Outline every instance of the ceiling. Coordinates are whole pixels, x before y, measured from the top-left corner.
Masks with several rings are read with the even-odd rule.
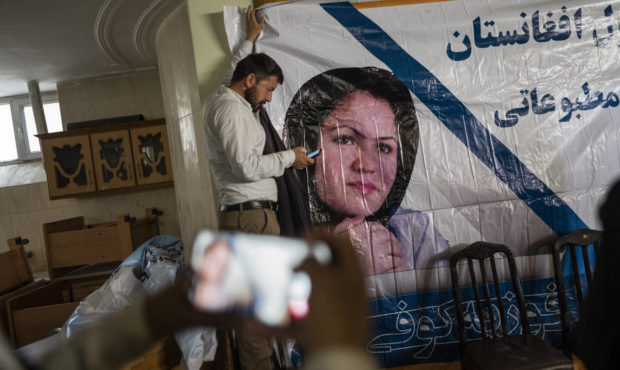
[[[159,27],[169,14],[186,0],[0,0],[0,97],[28,94],[27,81],[38,80],[41,91],[55,91],[57,82],[80,78],[131,72],[156,68],[155,36]]]

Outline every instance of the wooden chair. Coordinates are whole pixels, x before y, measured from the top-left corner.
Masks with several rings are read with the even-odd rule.
[[[2,332],[7,336],[5,337],[10,337],[9,320],[6,302],[13,297],[20,295],[24,293],[35,289],[43,286],[49,283],[49,281],[39,280],[34,282],[11,291],[0,296],[0,332]]]
[[[511,252],[505,245],[482,242],[476,242],[457,252],[450,259],[450,268],[459,330],[461,349],[461,362],[464,369],[572,369],[571,361],[560,352],[543,340],[531,334],[527,316],[526,308],[514,258]],[[496,266],[495,255],[500,253],[505,255],[516,300],[523,334],[515,335],[508,335],[506,312],[500,291],[500,283]],[[457,269],[458,261],[466,259],[475,300],[476,311],[482,339],[468,340],[466,330]],[[488,279],[485,261],[490,264],[494,289],[495,297],[492,297]],[[474,268],[474,260],[478,261],[481,280],[479,285]],[[498,326],[491,299],[497,299]],[[483,311],[483,302],[480,297],[479,288],[483,288],[486,312]],[[470,322],[475,323],[473,316]],[[487,319],[490,325],[487,329]]]
[[[14,296],[8,299],[6,303],[9,330],[11,339],[17,348],[43,338],[52,330],[61,327],[75,309],[79,303],[73,300],[71,296],[70,284],[60,279]]]
[[[118,261],[122,261],[132,253],[134,249],[154,236],[159,235],[158,216],[163,213],[155,208],[149,208],[145,210],[145,218],[138,220],[128,215],[118,215],[116,222],[112,222],[90,225],[85,225],[83,216],[43,224],[49,277],[54,279],[82,266],[92,264]]]
[[[34,281],[32,274],[23,245],[28,244],[28,240],[20,237],[8,239],[9,251],[0,254],[0,332],[3,332],[7,337],[10,336],[8,315],[6,307],[6,302],[11,298],[44,285],[47,282],[41,281]]]
[[[580,248],[581,261],[585,269],[586,280],[589,287],[591,285],[593,276],[588,253],[588,246],[592,245],[595,253],[601,243],[603,233],[601,231],[586,229],[578,229],[556,241],[552,248],[553,263],[558,299],[560,305],[562,332],[562,337],[565,353],[568,355],[575,350],[570,337],[570,313],[567,300],[567,290],[565,286],[565,280],[564,271],[561,265],[561,257],[564,250],[570,256],[573,279],[573,283],[572,287],[576,292],[579,316],[581,316],[584,306],[584,294],[587,288],[582,285],[580,270],[578,259],[577,247]]]
[[[82,267],[74,270],[57,279],[68,282],[70,284],[71,296],[74,301],[81,301],[96,290],[100,288],[111,275],[118,267],[122,263],[117,261],[106,262],[88,265]]]
[[[7,293],[22,286],[32,283],[34,280],[23,245],[28,244],[28,239],[24,239],[20,237],[17,237],[6,240],[9,246],[9,252],[0,253],[0,295]]]

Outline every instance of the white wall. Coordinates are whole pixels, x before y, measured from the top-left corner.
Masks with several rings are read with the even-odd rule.
[[[217,203],[214,196],[211,174],[205,152],[205,136],[202,124],[202,114],[192,39],[188,19],[188,7],[184,3],[168,17],[158,31],[156,41],[157,56],[164,100],[169,142],[172,149],[171,156],[174,169],[175,190],[181,228],[181,234],[187,258],[191,250],[191,245],[198,231],[205,228],[217,229],[216,211]]]
[[[164,117],[164,110],[158,70],[151,71],[121,75],[105,76],[61,82],[57,84],[59,102],[63,125],[66,129],[66,123],[139,114],[143,114],[146,120]]]
[[[230,55],[224,25],[222,10],[224,5],[231,6],[239,6],[246,9],[252,2],[248,0],[213,0],[209,1],[197,0],[188,0],[189,18],[195,58],[201,101],[204,103],[221,81],[221,77],[226,71],[229,66]]]
[[[29,261],[33,273],[46,275],[46,262],[42,224],[68,218],[84,216],[86,224],[109,222],[115,222],[117,215],[129,214],[139,219],[144,217],[144,209],[150,207],[156,207],[164,211],[164,215],[159,218],[160,232],[164,234],[179,235],[179,227],[173,188],[165,188],[146,191],[82,198],[72,198],[50,201],[46,182],[34,184],[0,188],[0,253],[8,250],[6,239],[19,236],[31,240],[25,249],[32,252],[32,256]]]

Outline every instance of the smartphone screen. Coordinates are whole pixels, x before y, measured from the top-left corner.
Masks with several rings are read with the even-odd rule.
[[[318,149],[314,151],[309,154],[308,155],[309,158],[313,158],[320,154],[321,152],[321,148]]]
[[[330,263],[332,253],[324,243],[310,245],[305,240],[281,237],[238,233],[219,233],[208,231],[201,231],[196,239],[192,250],[191,265],[195,273],[193,288],[190,292],[190,299],[197,309],[214,312],[233,311],[243,315],[249,315],[268,325],[281,326],[289,324],[292,319],[300,319],[306,316],[309,310],[308,301],[311,291],[311,280],[305,272],[294,270],[310,257],[316,258],[320,263]]]

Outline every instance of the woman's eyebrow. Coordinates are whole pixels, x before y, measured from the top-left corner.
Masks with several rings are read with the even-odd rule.
[[[330,125],[331,127],[328,126],[327,129],[331,131],[346,128],[350,129],[354,134],[363,138],[367,137],[355,128],[349,125],[345,124],[341,124],[342,120],[338,120],[338,123],[334,125]]]
[[[398,142],[398,141],[395,137],[391,136],[386,136],[384,137],[379,137],[378,140],[392,140],[396,142]]]
[[[355,128],[350,126],[351,125],[343,124],[337,124],[335,125],[331,125],[327,127],[326,128],[331,131],[339,129],[346,128],[350,129],[355,134],[360,137],[364,138],[368,137],[362,133]],[[398,142],[397,138],[393,136],[385,136],[381,137],[378,137],[377,140],[392,140],[396,142]]]

